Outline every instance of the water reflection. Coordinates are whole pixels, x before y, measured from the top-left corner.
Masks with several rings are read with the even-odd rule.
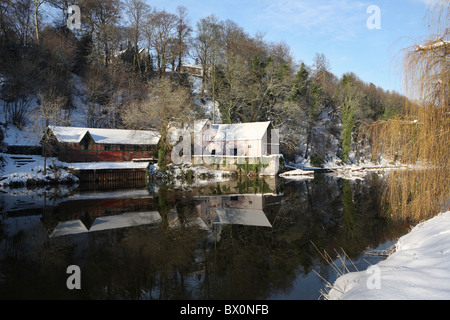
[[[341,248],[353,259],[358,259],[367,247],[377,248],[407,231],[405,226],[388,220],[380,213],[377,176],[364,182],[360,181],[352,182],[318,174],[314,179],[291,181],[268,179],[244,180],[215,183],[182,191],[171,190],[163,186],[153,188],[99,191],[74,190],[64,193],[38,192],[29,190],[0,196],[2,215],[0,227],[0,299],[22,299],[29,298],[52,299],[65,298],[103,299],[316,299],[325,284],[312,270],[332,282],[335,275],[332,269],[322,261],[315,247],[332,253]],[[68,290],[66,267],[74,264],[80,266],[82,274],[82,290]]]

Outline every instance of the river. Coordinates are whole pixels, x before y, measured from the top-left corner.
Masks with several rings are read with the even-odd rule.
[[[339,254],[350,271],[363,270],[381,258],[365,254],[366,249],[386,249],[410,229],[405,223],[391,220],[384,215],[380,207],[380,181],[377,175],[372,175],[363,180],[346,180],[323,174],[316,174],[314,178],[287,180],[270,178],[234,180],[193,185],[183,189],[154,184],[144,188],[132,189],[59,188],[43,190],[14,189],[0,195],[1,216],[0,227],[0,299],[109,299],[216,300],[221,299],[244,300],[319,300],[327,282],[333,283],[339,273],[321,256],[327,252],[339,266],[341,259],[335,257]],[[68,289],[69,266],[78,266],[80,289]]]

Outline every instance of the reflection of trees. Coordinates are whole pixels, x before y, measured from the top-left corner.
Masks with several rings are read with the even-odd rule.
[[[332,255],[342,249],[348,254],[351,259],[356,259],[367,246],[375,247],[402,231],[397,225],[390,224],[378,210],[378,198],[375,181],[360,183],[322,177],[323,181],[307,181],[292,182],[286,185],[279,212],[269,218],[273,225],[273,229],[257,228],[249,228],[231,225],[223,229],[220,240],[212,251],[206,257],[208,276],[204,283],[204,299],[260,299],[270,297],[273,292],[288,290],[296,278],[301,274],[308,275],[317,264],[320,269],[320,274],[329,277],[330,269],[319,257],[314,245]]]
[[[207,272],[203,287],[205,299],[257,299],[268,298],[273,288],[286,287],[295,279],[293,271],[296,267],[296,263],[292,263],[282,248],[273,246],[277,243],[273,239],[272,229],[255,227],[249,228],[236,225],[230,225],[222,230],[221,238],[214,250],[210,251],[205,260]]]
[[[159,210],[162,220],[160,224],[149,226],[141,226],[114,233],[121,236],[112,241],[105,241],[105,245],[100,246],[90,255],[89,264],[87,268],[92,285],[93,298],[130,299],[192,299],[191,293],[185,282],[185,276],[196,270],[195,257],[195,251],[201,238],[201,232],[194,227],[186,227],[181,222],[180,227],[171,227],[169,215],[172,209],[177,209],[182,222],[188,218],[192,211],[192,204],[179,200],[172,202],[167,201],[167,190],[161,190],[158,199]]]
[[[193,263],[193,255],[198,239],[199,233],[188,230],[175,230],[166,228],[143,226],[123,231],[120,239],[112,245],[102,246],[92,253],[87,269],[90,281],[92,298],[131,299],[149,298],[154,299],[191,299],[189,291],[184,288],[184,278],[191,270]]]

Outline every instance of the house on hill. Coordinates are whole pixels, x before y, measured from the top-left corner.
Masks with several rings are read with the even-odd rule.
[[[203,77],[204,73],[203,67],[199,62],[197,58],[195,61],[196,62],[183,62],[181,66],[180,71],[181,73],[196,76]]]
[[[149,130],[137,130],[107,129],[72,127],[50,126],[42,140],[43,144],[46,139],[46,148],[47,152],[65,162],[100,162],[147,161],[153,161],[157,156],[157,148],[160,138],[159,132]]]

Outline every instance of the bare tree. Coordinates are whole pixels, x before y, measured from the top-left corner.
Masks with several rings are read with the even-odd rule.
[[[8,13],[13,10],[12,9],[12,1],[10,0],[5,0],[0,3],[0,34],[1,44],[4,45],[6,40],[8,39],[8,30],[10,30],[12,26],[12,19],[10,14]]]
[[[168,131],[171,124],[178,125],[182,127],[193,119],[193,111],[191,97],[189,88],[180,86],[172,82],[167,77],[162,77],[152,81],[149,85],[148,90],[149,94],[144,100],[135,102],[129,105],[123,115],[123,122],[127,127],[135,129],[153,129],[158,131],[161,136],[161,144],[160,149],[164,155],[167,155],[170,148],[170,144],[168,140]]]
[[[200,19],[196,27],[196,36],[193,42],[193,56],[199,61],[202,66],[203,71],[202,88],[202,97],[204,96],[207,82],[210,80],[215,81],[215,74],[216,68],[219,58],[221,30],[222,26],[221,26],[217,17],[213,15],[208,16],[208,17]],[[215,88],[216,84],[214,81],[212,91],[214,95],[216,91]]]
[[[220,46],[221,50],[220,55],[220,76],[217,86],[220,88],[218,96],[218,100],[221,106],[222,116],[224,121],[231,123],[237,119],[233,118],[242,110],[238,110],[247,104],[248,100],[246,83],[250,76],[250,72],[246,58],[242,53],[241,48],[248,38],[243,29],[230,19],[221,23]]]
[[[93,66],[88,70],[86,72],[85,77],[85,85],[87,94],[85,107],[86,121],[86,126],[94,128],[99,127],[102,110],[102,105],[105,104],[110,92],[108,83],[107,82],[108,78],[107,71],[102,68],[98,66]]]
[[[61,18],[60,22],[56,22],[57,26],[62,26],[66,25],[68,17],[68,9],[69,5],[75,4],[77,0],[47,0],[50,5],[55,8],[61,11]]]
[[[176,15],[169,13],[164,10],[160,11],[155,11],[150,15],[150,19],[146,29],[146,34],[149,47],[156,51],[157,57],[157,64],[160,76],[161,77],[166,70],[167,65],[170,60],[174,58],[171,49],[176,40],[177,32],[177,23],[178,19]]]
[[[79,5],[83,14],[82,22],[86,30],[93,40],[97,51],[97,56],[99,57],[103,56],[105,65],[108,66],[110,62],[111,57],[116,49],[115,47],[118,43],[117,38],[120,29],[118,25],[121,16],[122,2],[119,0],[79,0]]]
[[[177,14],[178,19],[177,28],[177,36],[175,48],[176,54],[178,56],[178,60],[177,71],[179,72],[182,65],[182,61],[184,56],[189,50],[189,39],[192,29],[189,25],[189,22],[187,14],[187,8],[183,6],[177,6]]]
[[[136,68],[136,67],[140,69],[141,64],[139,51],[139,44],[143,39],[143,31],[150,13],[151,8],[142,0],[127,0],[126,5],[126,11],[128,18],[130,22],[130,28],[131,36],[133,43],[133,67]]]
[[[51,90],[42,91],[38,94],[40,101],[39,106],[33,111],[31,116],[33,119],[32,123],[29,129],[31,130],[32,134],[41,138],[41,142],[43,150],[44,160],[44,175],[47,175],[47,156],[53,152],[50,139],[51,137],[50,132],[46,129],[51,126],[64,124],[65,114],[65,106],[67,103],[67,98],[64,96],[59,94],[55,91],[50,89]]]
[[[35,30],[36,36],[36,40],[39,45],[39,24],[38,26],[39,21],[38,16],[39,18],[39,9],[41,5],[46,1],[44,0],[33,0],[34,10],[33,9],[34,19]]]
[[[11,3],[10,11],[11,17],[11,21],[20,45],[25,47],[28,43],[28,40],[32,38],[32,34],[33,16],[32,18],[33,11],[32,4],[32,0],[18,0]]]

